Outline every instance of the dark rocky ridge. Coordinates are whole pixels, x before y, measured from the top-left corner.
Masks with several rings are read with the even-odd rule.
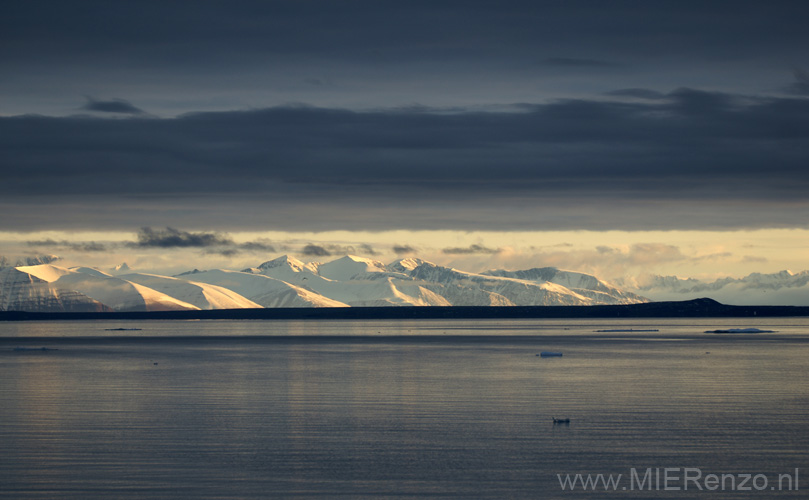
[[[686,301],[668,302],[654,302],[624,305],[469,307],[381,307],[231,309],[187,311],[131,312],[85,312],[41,313],[13,311],[0,312],[0,320],[13,321],[36,320],[81,320],[96,319],[103,320],[136,319],[142,320],[235,319],[269,320],[276,319],[345,319],[352,320],[375,319],[497,319],[546,318],[621,318],[746,317],[768,317],[809,316],[809,307],[787,306],[738,306],[726,305],[707,298]]]

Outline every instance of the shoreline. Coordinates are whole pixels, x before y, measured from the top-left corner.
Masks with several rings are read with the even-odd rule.
[[[764,317],[790,317],[809,316],[809,306],[741,306],[725,305],[711,299],[703,298],[685,301],[657,302],[623,305],[561,306],[511,306],[389,307],[303,308],[223,309],[212,310],[132,312],[42,312],[0,311],[0,321],[97,320],[121,320],[126,319],[149,320],[190,320],[219,319],[242,320],[319,320],[444,319],[594,318],[653,318]]]

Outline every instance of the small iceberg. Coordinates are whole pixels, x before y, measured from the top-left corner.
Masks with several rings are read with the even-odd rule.
[[[704,333],[725,334],[746,334],[769,333],[776,333],[772,330],[763,330],[756,328],[733,328],[731,329],[722,329],[705,331]]]
[[[548,351],[543,351],[538,354],[538,356],[543,357],[562,357],[564,353],[560,352]]]

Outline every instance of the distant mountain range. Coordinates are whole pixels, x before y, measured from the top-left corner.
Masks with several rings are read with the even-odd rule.
[[[304,263],[287,255],[254,267],[241,270],[196,270],[174,276],[134,273],[126,266],[121,266],[112,274],[88,267],[66,268],[47,263],[0,268],[0,311],[55,312],[132,312],[264,308],[384,307],[391,306],[554,306],[615,305],[645,303],[648,299],[611,285],[591,275],[552,268],[538,268],[520,271],[493,271],[473,273],[445,267],[415,258],[401,259],[387,265],[374,260],[353,256],[345,256],[326,263]]]
[[[794,273],[787,270],[771,274],[753,273],[742,278],[725,278],[712,281],[703,281],[691,278],[684,279],[674,276],[648,276],[642,279],[626,280],[617,280],[617,285],[657,301],[679,301],[705,297],[709,297],[725,304],[748,305],[786,305],[805,306],[809,305],[809,271]]]

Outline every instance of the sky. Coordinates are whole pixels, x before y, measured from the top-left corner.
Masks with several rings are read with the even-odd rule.
[[[470,270],[551,266],[594,273],[609,280],[644,273],[706,278],[809,269],[809,33],[809,4],[792,1],[562,1],[255,1],[135,2],[30,0],[5,4],[0,26],[0,254],[11,264],[41,254],[58,255],[66,265],[127,265],[145,271],[176,272],[190,268],[243,268],[286,253],[311,261],[351,253],[387,261],[409,255]]]

